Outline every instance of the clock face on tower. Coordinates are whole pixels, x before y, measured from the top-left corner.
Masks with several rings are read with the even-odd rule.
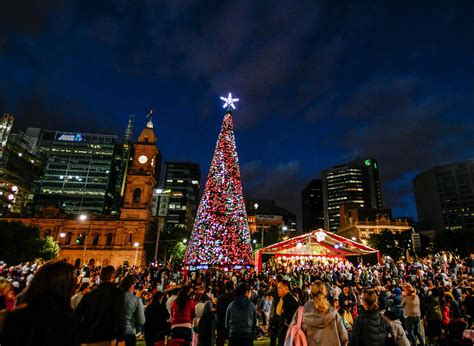
[[[141,164],[145,164],[148,160],[148,157],[144,155],[140,155],[138,158],[138,162]]]

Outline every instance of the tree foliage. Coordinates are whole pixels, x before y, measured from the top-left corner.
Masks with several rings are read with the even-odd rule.
[[[411,233],[408,231],[400,233],[393,233],[389,230],[385,229],[378,234],[371,234],[368,241],[369,245],[375,248],[380,251],[383,255],[387,255],[391,257],[396,260],[397,260],[406,254],[406,250],[411,250]]]
[[[474,232],[466,230],[459,230],[453,231],[447,230],[441,232],[436,236],[434,245],[436,251],[449,251],[456,254],[463,256],[467,256],[474,252]]]
[[[0,221],[0,259],[10,264],[15,264],[23,262],[32,261],[36,259],[41,259],[48,260],[56,257],[59,252],[59,247],[52,237],[41,238],[39,227],[26,225],[20,222],[16,222]]]

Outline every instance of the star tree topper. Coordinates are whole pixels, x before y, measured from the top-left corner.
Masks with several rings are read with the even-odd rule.
[[[220,97],[221,100],[225,102],[223,106],[223,108],[227,108],[227,110],[230,110],[231,108],[236,109],[234,102],[238,102],[240,100],[237,98],[233,99],[232,97],[232,93],[231,95],[230,91],[227,98],[223,97]]]

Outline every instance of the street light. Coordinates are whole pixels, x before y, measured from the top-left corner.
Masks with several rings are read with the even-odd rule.
[[[257,219],[258,215],[257,214],[257,210],[259,206],[259,205],[256,201],[253,206],[255,210],[255,226],[256,230],[258,230]],[[261,233],[261,243],[262,249],[264,246],[264,230],[262,226]]]
[[[86,258],[87,244],[87,239],[90,232],[90,229],[91,225],[89,221],[88,230],[86,234],[85,234],[83,242],[84,242],[83,257],[83,265],[85,265]],[[85,214],[80,214],[79,216],[79,220],[82,222],[86,221],[88,218],[89,217]]]
[[[138,251],[139,247],[139,243],[137,242],[136,242],[133,244],[136,249],[135,255],[135,259],[134,264],[136,268],[137,265]]]
[[[188,241],[185,237],[185,240],[184,238],[182,242],[185,244],[187,244],[187,240]]]

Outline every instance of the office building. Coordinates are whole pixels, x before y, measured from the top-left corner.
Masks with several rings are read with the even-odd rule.
[[[245,202],[246,210],[248,219],[249,229],[251,233],[259,232],[263,230],[264,232],[269,230],[273,226],[279,227],[281,229],[284,236],[291,236],[295,235],[297,228],[297,221],[296,216],[287,209],[277,206],[274,200],[246,199]]]
[[[465,230],[474,231],[474,160],[468,160],[466,161],[440,166],[432,168],[420,174],[414,178],[414,188],[415,198],[420,227],[427,230],[432,229],[438,232],[445,230]]]
[[[0,122],[0,215],[19,214],[24,214],[32,211],[35,182],[42,173],[42,167],[45,157],[38,152],[32,144],[32,139],[22,132],[10,133],[14,118],[10,115],[5,115]]]
[[[107,265],[120,266],[144,265],[152,259],[153,251],[144,244],[155,242],[158,226],[151,212],[152,196],[157,184],[156,173],[156,157],[159,152],[156,138],[151,120],[148,120],[147,125],[141,132],[137,141],[133,144],[133,155],[131,155],[126,175],[122,206],[119,215],[98,215],[82,210],[80,215],[65,214],[57,205],[46,205],[33,216],[20,216],[12,215],[3,216],[1,220],[20,222],[26,225],[33,225],[39,228],[42,236],[51,236],[60,246],[59,258],[79,267],[86,264],[103,266]],[[61,186],[57,187],[51,184],[52,188],[62,188],[72,191],[76,184],[83,183],[85,190],[78,191],[102,191],[103,186],[97,186],[95,178],[106,179],[92,173],[101,173],[106,167],[99,159],[111,161],[112,154],[104,154],[112,151],[115,136],[82,134],[80,138],[77,134],[67,134],[46,132],[40,135],[40,143],[51,142],[49,147],[53,153],[50,157],[48,178],[56,176],[51,166],[56,162],[60,164],[68,163],[68,170],[73,172],[66,182],[58,177],[56,181],[61,181]],[[90,159],[91,169],[85,170],[74,161],[77,157],[81,160]],[[59,141],[68,141],[73,138],[79,143],[55,143]],[[76,202],[72,198],[76,195],[71,194],[71,202]],[[74,179],[77,173],[80,179]],[[51,161],[53,156],[56,161]],[[60,170],[66,169],[61,166]]]
[[[358,158],[345,164],[335,166],[322,172],[325,229],[333,232],[337,231],[340,225],[340,206],[345,203],[350,203],[362,208],[382,208],[378,164],[376,160],[372,158]]]
[[[324,227],[324,216],[323,197],[322,180],[318,179],[314,179],[308,184],[302,192],[302,229],[303,233],[309,232]]]
[[[164,179],[163,190],[170,190],[167,197],[168,209],[166,219],[166,227],[168,231],[175,227],[181,227],[191,231],[199,203],[200,197],[200,181],[201,175],[199,163],[181,162],[165,162],[164,167]]]
[[[110,214],[114,203],[115,184],[118,172],[114,166],[116,162],[115,157],[117,146],[117,136],[111,135],[76,133],[42,130],[37,140],[37,149],[48,157],[44,167],[44,173],[37,183],[37,192],[35,196],[35,207],[37,211],[48,205],[57,205],[66,212],[72,214],[78,214],[84,212],[98,214]]]

